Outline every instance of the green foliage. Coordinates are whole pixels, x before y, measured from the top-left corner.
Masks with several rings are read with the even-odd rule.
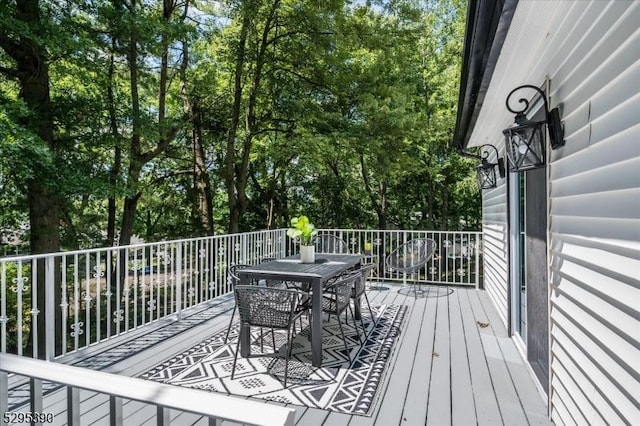
[[[309,220],[307,216],[302,215],[302,216],[292,218],[290,224],[292,227],[287,230],[287,234],[290,238],[294,239],[302,245],[313,245],[314,240],[317,234],[317,231],[315,227]]]
[[[169,17],[163,15],[163,2],[151,0],[130,9],[117,2],[82,2],[71,5],[42,0],[43,24],[39,32],[15,19],[15,7],[9,7],[0,19],[0,26],[11,39],[27,33],[47,49],[57,152],[50,151],[25,124],[34,111],[20,101],[16,77],[0,70],[0,206],[0,228],[16,228],[29,216],[23,193],[29,180],[36,176],[52,184],[63,197],[62,241],[65,249],[101,245],[106,233],[108,199],[115,203],[117,224],[121,220],[125,197],[138,197],[134,232],[149,241],[199,235],[193,142],[198,131],[203,145],[205,171],[210,181],[215,232],[224,232],[230,219],[228,193],[237,194],[241,184],[236,177],[231,188],[225,183],[224,170],[229,153],[233,153],[236,172],[247,162],[246,201],[239,227],[244,230],[289,226],[290,215],[305,212],[323,227],[354,227],[443,228],[475,227],[479,222],[479,199],[472,162],[458,157],[449,147],[455,122],[466,3],[460,0],[351,2],[306,0],[199,2],[182,3]],[[241,76],[241,116],[232,147],[229,143],[239,37],[244,23],[248,28]],[[135,117],[128,60],[132,33],[137,37],[140,116]],[[165,120],[159,120],[159,87],[164,38],[169,45]],[[131,144],[134,120],[141,122],[139,152]],[[0,47],[0,69],[10,69],[14,64]],[[134,180],[126,171],[142,159],[138,177]],[[161,152],[153,153],[166,133],[172,136]]]

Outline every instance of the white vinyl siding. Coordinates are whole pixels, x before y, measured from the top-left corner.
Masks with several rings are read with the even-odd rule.
[[[483,279],[484,287],[494,304],[504,325],[508,328],[508,220],[506,199],[506,179],[498,179],[498,187],[488,190],[483,190],[483,252]]]
[[[621,3],[594,5],[588,9],[592,25],[579,20],[567,30],[583,34],[574,46],[558,46],[559,51],[571,50],[556,73],[550,73],[556,99],[562,105],[566,147],[553,152],[550,170],[550,214],[552,291],[551,295],[552,417],[557,424],[587,423],[592,424],[637,424],[640,420],[640,326],[638,309],[640,305],[640,31],[640,4]]]
[[[556,424],[640,424],[640,1],[583,1],[527,2],[520,1],[471,139],[476,145],[494,137],[514,119],[504,106],[504,100],[511,89],[522,84],[541,85],[547,77],[550,81],[550,107],[559,107],[565,131],[566,146],[550,152],[548,192],[550,323],[550,393],[551,415]],[[485,264],[501,264],[507,261],[506,253],[501,259],[485,259]],[[485,203],[491,217],[498,206]],[[485,252],[486,257],[502,255],[496,250]]]

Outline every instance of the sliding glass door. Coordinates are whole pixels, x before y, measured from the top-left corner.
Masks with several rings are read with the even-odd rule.
[[[546,172],[544,168],[509,174],[510,229],[511,330],[522,343],[526,351],[527,358],[543,388],[547,389],[548,377],[548,291],[547,268],[547,229]]]

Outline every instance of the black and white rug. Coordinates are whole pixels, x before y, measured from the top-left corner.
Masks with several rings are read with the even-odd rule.
[[[323,368],[312,367],[310,343],[308,339],[308,323],[303,319],[302,325],[298,324],[292,347],[292,356],[289,362],[287,388],[283,387],[285,359],[273,356],[273,338],[270,332],[265,330],[261,340],[260,328],[252,328],[252,354],[260,353],[262,347],[265,357],[246,358],[238,357],[235,375],[231,381],[231,373],[239,329],[237,322],[232,328],[228,343],[224,343],[226,328],[210,338],[139,376],[149,380],[192,388],[294,404],[358,415],[370,415],[377,399],[380,385],[386,373],[396,346],[406,312],[406,306],[384,305],[373,307],[373,322],[365,306],[362,314],[368,337],[363,336],[362,328],[359,323],[360,335],[364,342],[360,343],[351,317],[344,328],[351,359],[349,363],[337,320],[333,317],[323,325]],[[286,346],[286,332],[275,332],[275,345],[283,352]]]

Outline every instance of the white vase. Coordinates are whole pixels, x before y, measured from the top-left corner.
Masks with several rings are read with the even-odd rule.
[[[315,246],[311,245],[301,245],[300,248],[300,255],[301,263],[315,263]]]

